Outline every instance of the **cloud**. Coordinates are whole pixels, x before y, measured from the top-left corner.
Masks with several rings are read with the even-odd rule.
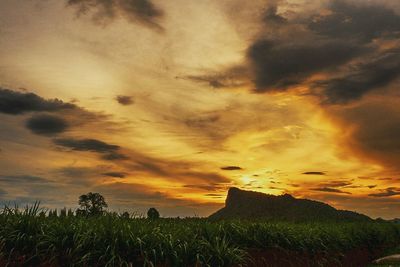
[[[399,49],[382,54],[376,59],[354,66],[344,75],[342,77],[325,80],[321,82],[316,83],[316,86],[322,88],[324,93],[325,103],[334,104],[346,103],[352,101],[360,99],[362,96],[371,91],[383,88],[390,84],[398,78],[400,77],[400,47]]]
[[[288,21],[287,19],[277,13],[277,5],[271,5],[266,11],[263,17],[263,22],[267,24],[268,25],[282,25],[287,23]]]
[[[193,178],[197,180],[208,181],[219,183],[226,183],[231,181],[228,178],[217,173],[200,172],[194,171],[178,171],[174,173],[179,177],[184,178]]]
[[[187,118],[184,122],[188,127],[195,128],[201,128],[209,126],[211,124],[218,122],[220,119],[220,115],[216,114],[208,114],[204,115],[199,115],[201,116]]]
[[[83,167],[67,166],[68,167],[63,167],[56,170],[56,173],[58,173],[64,176],[69,178],[73,178],[77,179],[86,178],[88,179],[98,174],[98,168],[87,167]]]
[[[150,157],[142,153],[126,149],[125,154],[120,153],[121,146],[111,144],[95,139],[57,138],[59,139],[53,139],[54,144],[75,151],[94,152],[101,155],[101,159],[110,161],[117,160],[127,160],[124,162],[119,162],[124,169],[129,172],[139,172],[147,175],[151,174],[168,180],[191,181],[195,182],[204,181],[216,183],[226,183],[230,182],[230,179],[217,173],[191,170],[191,164],[183,161],[172,161],[154,157]]]
[[[400,145],[397,137],[400,133],[399,124],[399,104],[396,85],[400,80],[400,15],[379,1],[355,1],[329,0],[319,5],[313,3],[313,9],[300,8],[292,9],[283,1],[269,6],[264,16],[259,34],[247,48],[246,61],[242,64],[248,67],[250,80],[254,82],[252,90],[259,93],[290,92],[314,97],[321,103],[321,107],[332,120],[347,133],[343,148],[388,167],[398,169],[400,161],[398,156]],[[380,103],[371,103],[373,98]]]
[[[400,16],[390,9],[386,7],[376,4],[357,4],[342,0],[331,0],[328,8],[331,13],[327,14],[314,16],[308,23],[308,27],[314,32],[320,35],[332,38],[337,38],[350,40],[355,40],[359,42],[368,42],[387,34],[398,34],[400,29]]]
[[[105,176],[116,178],[124,178],[126,175],[126,173],[122,172],[118,172],[112,171],[114,172],[106,172],[102,174]]]
[[[28,118],[25,126],[35,134],[49,135],[61,133],[71,127],[77,128],[81,131],[91,130],[92,127],[100,128],[109,132],[116,129],[121,130],[121,123],[115,122],[111,120],[112,116],[106,114],[101,112],[96,112],[90,111],[71,103],[66,103],[59,99],[46,99],[31,92],[23,92],[7,89],[0,88],[0,113],[11,115],[23,115],[27,113],[35,113]],[[38,112],[43,112],[38,114]]]
[[[237,84],[241,85],[243,81],[254,82],[254,87],[248,86],[258,93],[283,92],[300,88],[307,94],[317,96],[324,104],[342,104],[355,101],[372,91],[382,90],[399,77],[399,54],[400,44],[395,42],[400,36],[400,15],[379,2],[329,0],[319,5],[313,1],[314,8],[310,11],[306,8],[293,8],[284,1],[276,1],[268,4],[262,19],[262,25],[258,36],[248,46],[245,62],[240,66],[235,65],[232,69],[241,71],[231,71],[224,69],[216,73],[187,77],[195,81],[206,82],[216,88],[230,88]],[[387,48],[390,42],[393,47]]]
[[[199,185],[195,184],[189,185],[184,185],[185,188],[200,189],[200,190],[211,191],[225,191],[227,188],[227,186],[223,184],[213,183],[206,185]]]
[[[280,91],[284,91],[293,86],[299,86],[308,78],[312,75],[324,71],[332,70],[348,62],[353,58],[363,52],[363,49],[350,42],[344,41],[323,41],[315,40],[312,42],[301,41],[293,42],[285,42],[266,39],[261,39],[252,44],[248,51],[248,57],[251,63],[251,67],[253,70],[256,88],[256,92]]]
[[[155,6],[151,0],[68,0],[67,5],[76,8],[79,15],[94,11],[93,16],[93,21],[97,22],[103,22],[106,20],[112,20],[120,16],[121,16],[131,22],[135,22],[147,27],[160,31],[164,30],[160,23],[160,19],[163,17],[164,13],[161,9]]]
[[[352,105],[347,107],[336,107],[329,110],[329,114],[337,120],[339,127],[346,129],[350,129],[344,141],[343,148],[364,159],[375,161],[389,168],[398,169],[400,162],[399,154],[400,150],[400,113],[399,111],[400,99],[393,97],[384,97],[386,98],[369,99],[361,102],[356,105]]]
[[[72,165],[74,166],[67,166],[56,169],[52,171],[52,174],[58,177],[61,175],[61,181],[70,185],[89,186],[96,184],[100,181],[106,181],[105,177],[119,178],[123,178],[128,174],[125,172],[115,171],[112,165],[83,166],[78,166]]]
[[[237,166],[224,166],[226,167],[222,167],[219,169],[224,170],[232,171],[237,170],[243,170],[241,167]]]
[[[309,172],[304,172],[301,174],[308,175],[326,175],[326,174],[325,172],[317,171],[307,171]]]
[[[118,152],[120,150],[120,146],[112,144],[107,143],[96,139],[85,139],[63,138],[53,139],[53,143],[59,146],[70,149],[74,151],[84,151],[93,152],[97,153],[102,154],[101,158],[109,161],[122,160],[129,159],[129,157],[123,154]]]
[[[0,182],[5,182],[14,184],[19,183],[48,183],[51,181],[49,180],[38,176],[28,175],[0,175]]]
[[[349,187],[353,184],[351,182],[345,181],[329,181],[331,182],[322,183],[318,186],[325,187],[333,188],[338,187],[342,187],[351,188]]]
[[[181,76],[176,77],[189,80],[200,83],[207,83],[210,87],[218,89],[221,88],[236,88],[251,84],[248,78],[249,74],[248,68],[243,66],[235,66],[224,70],[216,72],[209,71],[204,74],[194,75]]]
[[[58,116],[51,115],[45,114],[39,114],[33,116],[26,121],[26,127],[32,131],[34,133],[40,135],[53,135],[61,133],[66,131],[69,125],[68,124],[64,119]]]
[[[343,187],[351,185],[351,182],[339,181],[331,181],[333,182],[323,183],[322,182],[321,186],[330,187]]]
[[[117,95],[119,96],[115,96],[117,97],[115,98],[118,103],[125,106],[130,105],[134,103],[133,97],[131,96]]]
[[[72,109],[76,108],[75,104],[66,103],[61,100],[57,99],[49,99],[47,100],[33,93],[21,92],[0,88],[0,112],[7,114],[16,115],[23,114],[28,112],[41,111],[53,112],[56,111]]]
[[[310,190],[316,191],[332,193],[348,194],[352,194],[350,192],[346,192],[339,189],[327,187],[319,187],[317,188],[313,188]]]
[[[81,139],[65,138],[61,138],[59,139],[54,139],[53,141],[56,145],[64,147],[69,148],[76,151],[87,151],[101,153],[109,153],[114,152],[120,149],[120,147],[116,145],[106,143],[102,141],[94,139]]]
[[[389,197],[393,196],[400,195],[400,189],[398,188],[390,187],[378,193],[373,193],[368,195],[368,196],[381,198],[382,197]]]
[[[114,152],[112,153],[108,153],[104,155],[101,157],[102,159],[110,161],[123,160],[129,159],[129,157],[123,154]]]

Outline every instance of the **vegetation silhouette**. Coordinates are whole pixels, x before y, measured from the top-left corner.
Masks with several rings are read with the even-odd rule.
[[[106,211],[107,204],[103,196],[98,193],[89,193],[78,198],[80,207],[75,214],[71,209],[50,210],[39,207],[39,202],[25,209],[4,207],[0,212],[0,266],[36,266],[40,267],[85,266],[162,266],[170,267],[205,266],[221,267],[238,266],[295,266],[299,267],[312,266],[366,266],[378,257],[384,256],[386,250],[395,248],[400,242],[400,225],[385,220],[327,221],[309,221],[293,223],[287,220],[277,221],[263,218],[250,220],[234,219],[216,221],[205,218],[160,218],[159,212],[154,208],[149,209],[147,218],[126,212],[121,213]],[[233,189],[234,195],[228,194],[228,205],[240,205],[247,199],[250,203],[248,208],[262,204],[250,201],[249,195],[265,200],[273,196]],[[244,197],[240,202],[235,192]],[[285,194],[284,199],[293,199]]]
[[[105,198],[101,195],[102,194],[89,192],[89,193],[80,196],[78,202],[80,206],[80,208],[76,211],[77,215],[92,216],[96,216],[103,215],[104,211],[104,209],[108,207],[108,205],[105,200]]]

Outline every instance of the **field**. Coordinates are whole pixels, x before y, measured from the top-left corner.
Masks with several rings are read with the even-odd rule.
[[[257,266],[365,266],[373,259],[382,255],[386,250],[397,246],[400,242],[400,226],[389,223],[302,223],[231,221],[212,222],[202,218],[178,219],[161,219],[151,220],[143,218],[126,218],[113,214],[89,218],[67,214],[47,216],[40,214],[37,206],[21,211],[14,209],[4,209],[0,215],[0,266],[43,266]]]

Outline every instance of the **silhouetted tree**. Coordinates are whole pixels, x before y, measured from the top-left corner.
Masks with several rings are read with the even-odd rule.
[[[105,202],[105,198],[101,195],[102,194],[89,192],[88,194],[82,195],[79,197],[79,201],[80,209],[77,210],[77,215],[87,215],[91,216],[102,215],[104,211],[104,209],[108,207],[107,203]]]
[[[147,217],[150,219],[155,220],[153,219],[158,219],[160,216],[159,211],[158,213],[157,209],[153,208],[150,208],[147,213]]]

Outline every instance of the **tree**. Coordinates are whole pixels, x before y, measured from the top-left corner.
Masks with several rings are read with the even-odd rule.
[[[77,213],[91,216],[102,215],[104,211],[104,209],[108,207],[107,203],[105,202],[105,198],[101,195],[102,194],[89,192],[88,194],[82,195],[79,197],[79,201],[80,209],[78,209]]]
[[[159,211],[158,213],[157,209],[153,208],[150,208],[147,213],[147,217],[150,219],[155,220],[153,219],[158,219],[160,216]]]

